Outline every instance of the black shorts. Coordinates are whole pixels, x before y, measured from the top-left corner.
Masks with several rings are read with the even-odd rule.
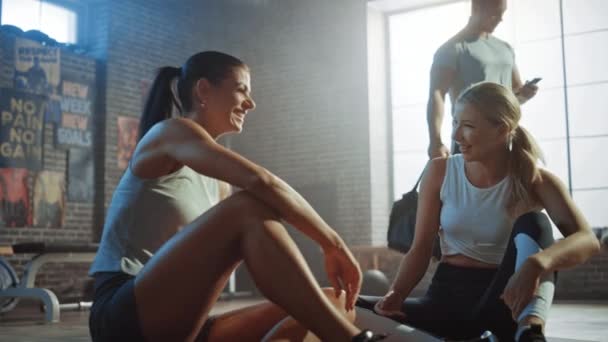
[[[137,312],[134,290],[134,276],[121,272],[101,272],[94,275],[95,283],[95,292],[89,320],[89,328],[91,337],[94,342],[107,341],[113,342],[118,341],[141,342],[146,341],[142,333]],[[209,316],[197,336],[197,341],[207,341],[211,327],[215,321],[215,317]]]
[[[94,297],[89,319],[89,328],[91,337],[93,341],[131,341],[136,342],[145,340],[142,334],[137,313],[134,291],[134,276],[121,272],[102,272],[94,274],[95,284],[95,290]]]

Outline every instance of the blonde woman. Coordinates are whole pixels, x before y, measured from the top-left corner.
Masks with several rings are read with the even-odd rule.
[[[479,83],[465,90],[458,98],[455,109],[453,137],[463,154],[437,158],[430,161],[422,181],[417,216],[415,240],[411,249],[404,257],[390,291],[382,298],[362,297],[358,304],[373,309],[378,313],[445,338],[464,339],[476,336],[489,329],[502,341],[545,341],[543,329],[554,292],[554,275],[556,271],[580,264],[599,251],[599,244],[585,219],[570,197],[563,183],[552,173],[536,166],[541,154],[533,138],[519,123],[521,114],[519,102],[510,89],[494,83]],[[427,270],[434,240],[438,233],[441,241],[442,258],[426,295],[421,298],[407,298]],[[551,224],[542,212],[543,208],[566,238],[554,243]]]

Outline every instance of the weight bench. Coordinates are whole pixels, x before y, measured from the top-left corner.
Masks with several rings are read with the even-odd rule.
[[[58,322],[60,318],[60,310],[85,308],[90,307],[91,302],[82,302],[74,304],[60,304],[55,294],[48,289],[35,287],[36,274],[45,263],[59,263],[72,262],[92,263],[98,247],[97,243],[82,245],[37,242],[35,243],[22,243],[6,246],[0,246],[0,313],[4,313],[13,309],[21,298],[33,298],[41,301],[45,312],[45,321],[50,322]],[[19,280],[14,269],[1,255],[26,254],[36,254],[25,267],[21,281]]]

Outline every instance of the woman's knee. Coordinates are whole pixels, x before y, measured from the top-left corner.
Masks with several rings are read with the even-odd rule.
[[[226,199],[229,203],[229,219],[234,220],[232,226],[239,230],[242,240],[245,244],[242,246],[252,246],[254,249],[259,248],[259,244],[268,241],[268,237],[274,237],[270,240],[275,241],[279,238],[283,239],[290,239],[286,229],[281,222],[280,217],[271,207],[247,192],[241,191]]]
[[[239,191],[225,200],[225,204],[233,217],[251,223],[251,221],[258,222],[268,220],[272,220],[279,221],[279,216],[272,208],[251,194],[245,191]]]
[[[519,234],[523,234],[527,235],[539,244],[542,248],[546,248],[554,242],[552,225],[551,224],[548,217],[542,212],[535,211],[523,214],[516,219],[513,226],[513,238]]]

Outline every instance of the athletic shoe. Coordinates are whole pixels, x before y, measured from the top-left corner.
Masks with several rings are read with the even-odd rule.
[[[546,339],[542,331],[542,325],[532,324],[530,327],[522,332],[518,341],[519,342],[546,342]]]

